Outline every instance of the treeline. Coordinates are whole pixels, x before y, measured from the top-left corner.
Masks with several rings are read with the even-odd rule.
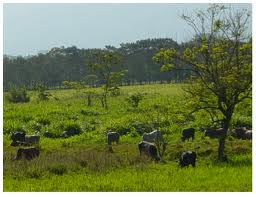
[[[119,54],[122,60],[121,64],[123,69],[128,71],[121,81],[125,84],[142,83],[148,82],[147,83],[158,81],[182,81],[190,74],[183,71],[175,71],[171,73],[161,72],[159,66],[152,61],[152,56],[162,48],[174,48],[181,51],[185,44],[180,45],[171,39],[165,38],[167,39],[153,39],[141,40],[134,43],[123,43],[118,47],[108,46],[104,49],[80,49],[75,46],[64,48],[66,47],[56,47],[45,53],[38,53],[38,55],[22,57],[23,56],[13,57],[4,55],[3,62],[4,79],[3,83],[5,91],[13,84],[20,86],[25,86],[32,89],[39,82],[44,84],[49,87],[61,86],[63,81],[81,81],[88,75],[94,74],[87,63],[90,57],[96,52],[102,50],[108,50],[113,51]],[[99,82],[101,79],[97,78]]]

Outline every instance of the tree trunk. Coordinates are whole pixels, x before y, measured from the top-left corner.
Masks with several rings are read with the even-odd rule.
[[[105,93],[103,98],[104,102],[105,109],[108,109],[107,100],[107,94]]]
[[[222,137],[219,139],[218,155],[218,160],[221,161],[225,161],[226,160],[226,156],[224,154],[225,143],[225,139],[226,135]]]
[[[226,155],[224,153],[225,145],[225,141],[227,134],[227,132],[229,127],[230,119],[231,121],[231,116],[229,117],[228,115],[228,118],[224,119],[222,125],[224,130],[224,134],[220,136],[222,137],[219,138],[218,154],[218,160],[221,161],[226,161],[227,159]]]

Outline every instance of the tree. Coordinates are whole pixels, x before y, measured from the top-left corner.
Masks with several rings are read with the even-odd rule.
[[[161,49],[152,59],[161,65],[161,71],[185,70],[190,72],[191,76],[184,88],[186,96],[189,98],[189,102],[193,107],[193,112],[204,110],[209,113],[214,121],[221,121],[224,130],[224,134],[220,136],[218,150],[218,160],[226,160],[224,152],[225,140],[235,108],[239,103],[248,98],[250,99],[252,94],[252,51],[251,34],[248,28],[250,21],[250,15],[247,10],[240,10],[235,12],[219,4],[213,4],[205,11],[200,11],[194,15],[190,16],[183,15],[182,17],[187,23],[194,30],[196,35],[194,39],[192,48],[185,48],[181,53],[173,49]],[[190,66],[185,68],[180,66],[179,62],[182,62]],[[174,60],[179,60],[174,64]]]
[[[94,52],[90,58],[88,65],[98,76],[102,81],[103,84],[104,82],[103,89],[102,100],[102,104],[104,108],[108,109],[107,99],[107,95],[111,87],[117,87],[120,81],[121,82],[120,78],[123,76],[124,71],[120,71],[121,59],[120,55],[115,52],[108,50],[99,50],[95,52]]]

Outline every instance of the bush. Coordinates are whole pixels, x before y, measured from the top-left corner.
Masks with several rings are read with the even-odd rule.
[[[136,132],[141,135],[146,132],[150,132],[153,131],[153,128],[151,124],[137,121],[133,122],[131,125],[134,129],[135,127]]]
[[[36,88],[36,89],[38,92],[38,98],[40,101],[47,100],[48,100],[51,95],[50,93],[46,91],[47,87],[46,86],[42,84],[38,84]]]
[[[128,102],[133,108],[137,108],[140,102],[143,98],[143,95],[140,93],[136,93],[131,95],[127,98],[126,99]]]
[[[110,95],[113,96],[118,96],[122,93],[121,92],[119,87],[112,87],[108,90],[110,91]]]
[[[120,123],[116,123],[112,125],[106,127],[106,131],[113,132],[117,132],[121,135],[125,135],[130,133],[132,130],[133,129],[129,123],[123,122],[118,122]]]
[[[63,128],[64,131],[69,131],[73,133],[80,134],[82,130],[79,124],[73,121],[68,121],[64,123]]]
[[[10,89],[9,94],[7,96],[7,100],[14,103],[23,102],[28,102],[30,101],[30,97],[28,96],[27,91],[25,87],[18,88],[17,86],[13,85],[12,85]]]

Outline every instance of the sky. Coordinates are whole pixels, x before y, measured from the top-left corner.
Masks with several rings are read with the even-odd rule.
[[[3,16],[4,54],[15,56],[20,55],[24,56],[37,54],[39,52],[47,51],[54,47],[66,46],[64,47],[75,46],[79,48],[103,48],[107,45],[118,47],[121,43],[134,42],[138,40],[150,38],[171,38],[179,43],[187,41],[191,38],[192,34],[188,26],[179,16],[184,13],[192,13],[197,10],[205,9],[210,5],[197,3],[191,4],[112,4],[10,4],[4,3]],[[251,10],[251,4],[233,4],[232,7],[239,9],[245,8]]]

